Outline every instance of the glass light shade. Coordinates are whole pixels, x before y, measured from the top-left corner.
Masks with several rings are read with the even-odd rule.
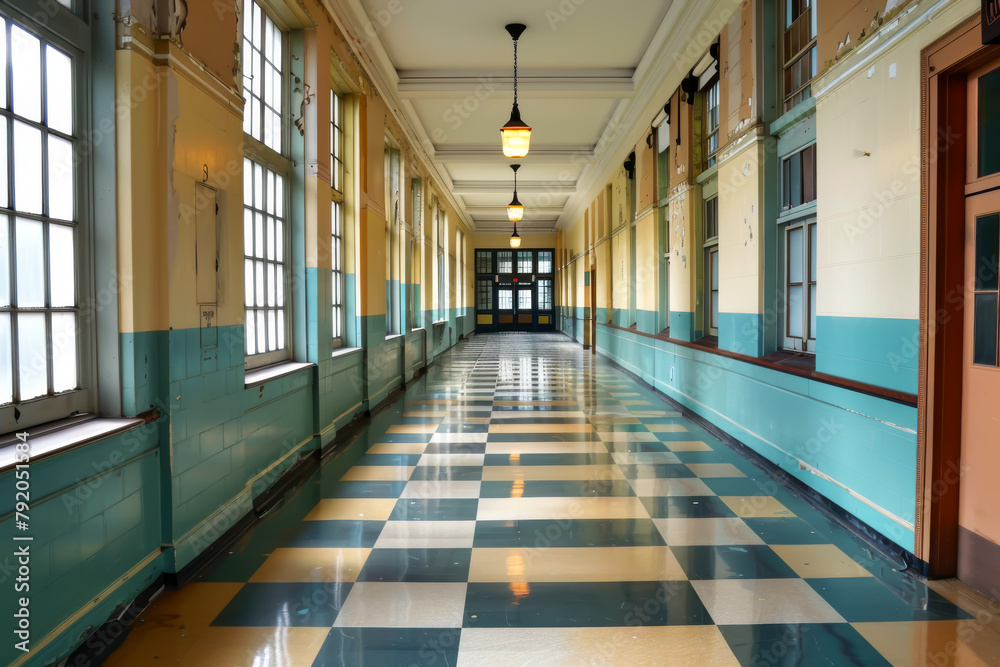
[[[524,208],[520,203],[515,200],[508,205],[507,210],[509,220],[515,223],[523,218]]]
[[[515,103],[509,120],[501,129],[502,146],[504,155],[509,158],[518,158],[526,156],[529,151],[531,128],[521,120],[517,104]]]
[[[520,247],[521,243],[521,237],[517,234],[516,225],[514,231],[510,239],[510,247],[515,248]]]

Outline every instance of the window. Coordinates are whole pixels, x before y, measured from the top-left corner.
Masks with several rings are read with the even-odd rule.
[[[288,275],[285,249],[289,235],[286,210],[290,164],[281,116],[285,101],[285,36],[257,2],[246,2],[243,42],[247,68],[244,78],[244,130],[247,155],[244,160],[244,255],[246,368],[252,368],[288,359],[291,355],[287,331],[289,315],[285,303]]]
[[[706,167],[710,168],[716,165],[716,156],[719,146],[719,128],[720,122],[719,109],[720,84],[717,75],[709,85],[704,95],[705,103],[705,149]]]
[[[816,145],[812,145],[782,160],[782,207],[784,211],[816,200]]]
[[[243,46],[244,68],[243,87],[245,100],[244,113],[244,133],[252,137],[278,153],[283,155],[284,139],[281,119],[284,103],[285,76],[284,57],[284,35],[258,3],[251,1],[245,3]]]
[[[538,261],[537,271],[539,274],[546,275],[553,273],[553,251],[539,251],[537,254],[537,263]]]
[[[408,321],[412,323],[412,328],[419,328],[422,324],[422,312],[420,307],[418,286],[421,282],[420,277],[423,242],[422,207],[422,196],[421,182],[420,178],[412,178],[411,183],[411,207],[412,214],[411,223],[413,232],[411,246],[408,253],[411,262],[410,281],[410,296],[407,300],[408,304]]]
[[[518,291],[518,310],[523,312],[526,311],[531,311],[533,306],[533,291],[529,288],[520,288]]]
[[[817,282],[817,244],[816,223],[812,220],[807,220],[800,223],[788,225],[785,230],[785,348],[803,351],[813,351],[815,347]]]
[[[531,251],[520,251],[517,253],[518,261],[518,274],[532,274],[534,265],[533,259],[535,254]]]
[[[436,306],[437,320],[439,321],[447,319],[447,307],[446,292],[447,288],[446,253],[446,240],[445,236],[446,224],[444,211],[435,207],[434,215],[437,256],[437,275]]]
[[[718,335],[719,311],[719,272],[718,233],[718,197],[713,197],[705,202],[705,241],[704,245],[705,267],[704,283],[705,287],[705,335]]]
[[[330,170],[331,182],[331,262],[332,348],[344,346],[344,325],[345,321],[344,304],[344,172],[345,130],[344,109],[344,98],[332,89],[330,96],[331,108]]]
[[[401,223],[400,178],[400,153],[397,148],[389,147],[385,149],[386,207],[386,226],[385,230],[386,254],[385,270],[386,308],[386,336],[400,333],[399,280],[401,276],[398,270],[399,256],[399,236]]]
[[[477,280],[477,297],[476,308],[481,312],[489,312],[493,310],[492,288],[493,284],[492,280]]]
[[[975,242],[976,261],[975,272],[975,293],[974,320],[973,363],[983,365],[998,367],[998,308],[1000,297],[1000,282],[997,269],[1000,256],[1000,214],[994,214],[978,217],[976,221]]]
[[[513,283],[501,283],[497,292],[498,298],[498,308],[502,311],[513,311]]]
[[[503,274],[513,274],[513,251],[499,251],[497,255],[498,273]]]
[[[96,396],[88,369],[94,360],[86,351],[87,328],[80,323],[80,300],[89,300],[82,272],[90,216],[81,203],[88,199],[79,186],[87,180],[87,160],[77,160],[80,129],[85,127],[84,105],[76,105],[87,77],[81,60],[63,48],[55,35],[45,36],[0,15],[0,144],[0,364],[0,431],[17,425],[21,428],[94,409]]]
[[[490,251],[476,251],[476,274],[493,274],[493,253]]]
[[[816,24],[813,0],[786,0],[783,47],[783,82],[784,112],[811,96],[811,81],[817,72]]]
[[[538,306],[539,310],[544,311],[552,310],[553,306],[552,302],[553,286],[553,281],[550,279],[540,279],[537,281],[538,297]]]
[[[465,306],[465,285],[466,281],[465,268],[465,237],[462,231],[457,231],[456,252],[458,273],[456,287],[456,306],[463,314]]]

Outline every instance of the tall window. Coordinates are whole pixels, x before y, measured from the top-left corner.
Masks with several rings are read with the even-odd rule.
[[[61,46],[55,35],[43,34],[0,14],[0,240],[0,432],[16,426],[23,427],[93,409],[93,391],[76,391],[91,385],[85,371],[91,361],[81,342],[79,303],[88,283],[81,281],[81,251],[86,245],[84,195],[78,186],[86,180],[86,161],[74,159],[80,129],[85,126],[84,110],[76,101],[87,78],[81,62]]]
[[[408,315],[408,321],[412,323],[412,328],[419,328],[422,324],[422,315],[420,307],[418,285],[422,282],[419,278],[422,265],[420,259],[422,255],[423,241],[421,182],[419,178],[412,178],[411,183],[411,223],[413,232],[411,246],[409,251],[410,265],[410,289],[407,301]]]
[[[244,127],[247,156],[244,161],[244,254],[246,367],[251,368],[290,358],[289,338],[287,334],[288,312],[285,301],[288,276],[286,252],[288,235],[286,210],[290,163],[285,132],[281,119],[286,85],[285,36],[257,2],[246,2],[243,39],[246,68],[244,75]]]
[[[399,252],[399,234],[401,222],[400,179],[400,151],[393,147],[388,147],[385,152],[386,198],[386,335],[400,333],[399,317],[400,313],[399,302],[399,279],[402,275],[398,272]]]
[[[713,197],[705,202],[705,240],[704,244],[705,268],[704,284],[705,288],[705,313],[706,335],[718,335],[719,309],[718,220],[718,197]]]
[[[538,309],[541,311],[547,311],[552,310],[553,306],[552,298],[553,292],[553,283],[552,279],[540,279],[537,281],[538,301]]]
[[[707,169],[716,165],[716,156],[719,146],[719,127],[720,123],[719,108],[720,85],[718,76],[715,76],[708,86],[704,93],[705,107],[705,114],[704,118],[705,128],[705,156]]]
[[[537,273],[544,275],[553,274],[553,251],[539,251],[537,254]]]
[[[816,335],[817,262],[817,243],[816,224],[814,220],[807,220],[802,222],[788,225],[785,230],[785,266],[785,348],[803,351],[814,351]]]
[[[783,84],[784,112],[811,96],[811,81],[817,72],[816,16],[813,0],[786,0],[785,8],[783,48]]]
[[[437,285],[436,296],[437,320],[439,321],[447,319],[447,292],[448,286],[447,282],[446,251],[446,218],[443,210],[435,207],[435,232],[437,256]]]
[[[520,251],[516,254],[518,258],[517,262],[518,266],[517,273],[522,274],[530,274],[534,273],[534,251]]]
[[[465,252],[465,234],[461,231],[457,232],[456,250],[458,274],[456,289],[456,306],[460,311],[464,311],[465,305],[465,285],[466,281]]]
[[[782,209],[787,210],[816,200],[816,144],[813,144],[787,157],[782,160]]]
[[[344,327],[345,317],[343,304],[344,298],[344,236],[343,232],[344,216],[344,155],[345,135],[344,104],[343,97],[331,89],[331,116],[330,163],[332,195],[331,214],[331,255],[332,345],[334,349],[344,345]]]

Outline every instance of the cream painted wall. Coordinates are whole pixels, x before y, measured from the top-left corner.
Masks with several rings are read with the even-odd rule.
[[[630,272],[629,261],[629,232],[627,228],[611,238],[612,251],[611,274],[610,278],[612,290],[612,303],[610,307],[621,310],[628,309]]]
[[[759,171],[763,148],[759,142],[753,142],[720,164],[718,172],[719,198],[719,229],[720,313],[759,314],[761,307],[761,278],[763,261],[760,209],[761,194]]]
[[[655,209],[636,222],[636,293],[637,309],[656,312],[658,299],[658,271],[659,263],[657,255],[656,230],[656,214]]]
[[[669,302],[671,311],[694,312],[695,308],[694,293],[694,283],[692,273],[695,266],[700,264],[700,260],[691,256],[693,251],[692,240],[697,236],[694,221],[693,209],[696,190],[692,188],[685,188],[675,192],[669,201],[669,213],[668,232],[670,239],[671,257],[669,283],[670,298]]]
[[[958,0],[917,28],[913,34],[884,49],[879,46],[893,36],[887,32],[880,41],[856,52],[812,84],[817,97],[818,247],[819,315],[917,319],[919,315],[920,216],[920,50],[980,9],[975,0]],[[918,16],[935,3],[925,0],[913,12]],[[877,54],[870,60],[864,60],[869,52]]]

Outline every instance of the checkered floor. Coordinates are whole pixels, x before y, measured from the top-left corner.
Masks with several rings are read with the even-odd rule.
[[[1000,639],[969,615],[843,531],[648,390],[558,335],[476,336],[445,357],[398,404],[375,419],[352,461],[338,459],[323,467],[297,495],[262,521],[215,569],[179,591],[166,592],[151,605],[107,665],[318,666],[431,665],[973,665],[1000,664]]]

